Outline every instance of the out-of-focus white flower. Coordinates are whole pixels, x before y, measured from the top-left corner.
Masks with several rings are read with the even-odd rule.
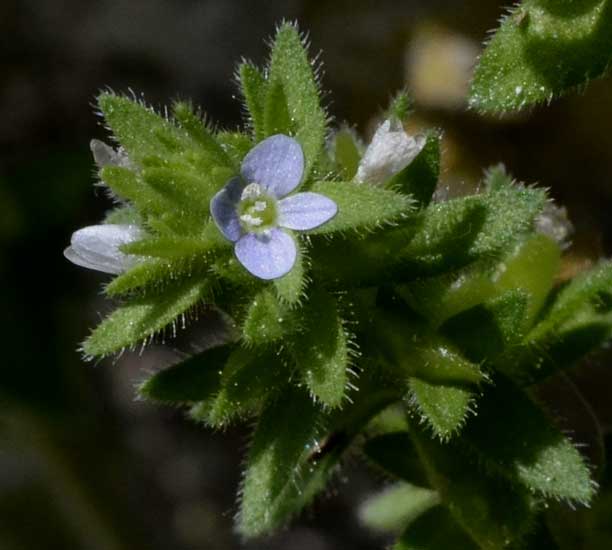
[[[574,233],[574,228],[567,215],[567,211],[565,207],[558,207],[552,202],[547,202],[542,212],[535,220],[535,228],[537,232],[545,235],[556,241],[563,250],[570,246],[569,237]]]
[[[121,246],[139,240],[142,236],[142,230],[135,225],[104,224],[85,227],[73,233],[71,239],[71,245],[64,250],[64,255],[68,260],[77,265],[106,273],[117,274],[124,272],[140,260],[138,256],[124,254],[120,249]]]
[[[423,136],[411,136],[405,132],[400,122],[386,119],[377,129],[360,162],[355,179],[359,183],[367,183],[378,185],[383,183],[409,165],[424,147],[426,140]]]
[[[116,150],[109,145],[97,139],[93,139],[90,143],[90,149],[97,165],[100,169],[106,166],[117,166],[126,168],[130,168],[132,165],[124,149],[120,147]]]

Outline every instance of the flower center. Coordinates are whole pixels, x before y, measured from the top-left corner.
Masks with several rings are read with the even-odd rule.
[[[242,192],[238,208],[238,213],[241,225],[245,231],[249,233],[266,231],[277,225],[278,214],[276,200],[266,193],[262,186],[257,183],[251,183],[246,186]]]

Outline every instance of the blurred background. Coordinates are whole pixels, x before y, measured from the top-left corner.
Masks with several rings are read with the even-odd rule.
[[[75,228],[96,223],[111,205],[95,187],[89,140],[106,137],[92,106],[96,93],[107,87],[123,92],[132,89],[158,107],[176,98],[190,98],[223,128],[239,126],[241,109],[233,76],[236,63],[243,56],[263,64],[266,53],[265,41],[281,18],[296,20],[309,32],[313,54],[322,50],[327,105],[337,124],[348,121],[368,138],[391,95],[405,84],[413,91],[417,109],[411,124],[414,130],[431,125],[444,129],[444,191],[452,194],[474,189],[484,167],[502,161],[519,180],[544,184],[566,209],[575,229],[563,276],[577,273],[612,248],[612,78],[594,83],[585,91],[523,114],[505,118],[483,118],[465,110],[468,79],[480,46],[508,3],[488,0],[378,0],[372,3],[361,0],[269,0],[265,2],[228,0],[3,0],[0,4],[0,332],[5,353],[0,365],[0,550],[45,549],[129,550],[381,549],[387,539],[359,528],[355,508],[385,480],[350,461],[331,493],[287,531],[270,540],[243,544],[231,533],[241,457],[249,434],[244,428],[216,434],[188,422],[178,410],[158,408],[134,400],[134,386],[149,372],[172,360],[171,351],[159,349],[98,364],[83,363],[77,345],[110,306],[99,294],[105,276],[76,267],[63,259],[62,252]],[[602,434],[609,450],[612,421],[610,352],[604,350],[570,375],[580,393],[563,391],[552,380],[545,396],[592,459],[604,489],[610,480],[597,453],[595,439]],[[593,523],[601,520],[578,513],[569,523]]]

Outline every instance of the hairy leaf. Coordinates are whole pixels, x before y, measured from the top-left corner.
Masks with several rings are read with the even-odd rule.
[[[138,392],[141,397],[155,401],[171,403],[189,403],[203,400],[209,398],[218,391],[220,383],[220,372],[223,368],[232,348],[228,346],[209,348],[200,354],[191,357],[177,364],[164,369],[151,376],[138,387]]]
[[[607,0],[525,0],[502,19],[502,25],[490,41],[476,69],[470,95],[470,105],[481,112],[517,110],[528,105],[548,102],[553,98],[583,85],[606,72],[612,62],[612,3]]]
[[[411,430],[414,441],[427,472],[432,487],[437,490],[443,503],[450,511],[453,517],[478,545],[482,550],[498,550],[502,548],[521,547],[521,542],[529,532],[534,518],[534,503],[526,491],[518,490],[505,480],[480,471],[476,464],[470,462],[460,448],[453,444],[442,444],[432,439],[414,424]]]
[[[275,396],[285,385],[290,373],[290,367],[276,354],[270,351],[258,351],[241,348],[236,348],[229,357],[225,367],[220,376],[220,382],[218,390],[213,397],[194,407],[190,414],[194,419],[206,422],[209,426],[224,427],[235,419],[254,413],[270,396]]]
[[[255,140],[260,142],[264,137],[264,113],[268,84],[262,72],[252,64],[247,62],[242,62],[238,68],[238,76],[242,93],[249,116],[251,125]]]
[[[348,381],[348,373],[350,368],[349,341],[343,321],[339,313],[336,299],[331,295],[321,290],[313,294],[301,312],[301,331],[293,346],[296,363],[301,372],[303,380],[313,396],[329,407],[336,407],[341,405],[344,399]]]
[[[588,468],[580,454],[567,438],[555,427],[525,393],[506,381],[498,380],[495,388],[489,389],[479,404],[479,415],[470,422],[463,434],[463,439],[482,459],[486,467],[509,478],[513,482],[521,483],[530,491],[557,500],[564,499],[586,504],[593,498],[594,488]],[[491,419],[495,420],[495,429],[491,429]]]
[[[181,284],[171,287],[158,294],[150,294],[132,299],[117,309],[99,325],[83,343],[83,350],[86,355],[93,357],[104,356],[137,346],[144,343],[171,325],[173,329],[178,318],[184,318],[196,306],[209,299],[210,291],[210,283],[205,280],[187,280]]]
[[[326,223],[310,232],[314,234],[326,234],[356,230],[366,232],[397,221],[403,219],[414,210],[414,202],[408,197],[390,190],[365,184],[359,184],[347,182],[317,182],[312,187],[311,191],[325,195],[336,202],[338,209],[336,216]]]
[[[305,180],[313,167],[323,147],[326,133],[327,116],[320,103],[320,96],[319,87],[306,51],[304,41],[296,27],[289,23],[284,23],[278,29],[272,48],[269,65],[268,79],[269,85],[268,94],[272,93],[276,85],[280,84],[286,103],[286,111],[290,113],[291,127],[295,132],[290,132],[302,146],[305,157]],[[267,97],[266,110],[274,108]],[[277,102],[282,101],[280,96]]]

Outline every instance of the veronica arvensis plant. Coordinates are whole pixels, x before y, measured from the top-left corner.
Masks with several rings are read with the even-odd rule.
[[[121,150],[94,145],[100,179],[118,202],[103,224],[77,231],[66,254],[74,263],[118,275],[104,289],[119,305],[82,344],[85,355],[98,358],[139,346],[204,309],[223,310],[223,322],[236,328],[237,335],[149,377],[138,386],[141,398],[182,405],[192,418],[214,428],[253,418],[256,422],[241,487],[236,527],[245,538],[269,533],[282,526],[326,487],[347,453],[355,450],[399,484],[370,503],[362,516],[373,525],[389,525],[389,518],[400,518],[393,526],[404,532],[396,548],[513,548],[527,545],[550,500],[580,505],[590,503],[596,486],[586,460],[532,397],[532,389],[550,374],[569,367],[610,338],[612,327],[612,267],[606,262],[560,286],[557,279],[563,244],[545,190],[516,183],[501,166],[487,170],[479,193],[444,201],[432,199],[439,176],[440,133],[434,129],[414,138],[405,132],[403,114],[392,109],[366,148],[348,129],[334,130],[321,104],[318,80],[296,26],[284,23],[278,30],[265,71],[245,61],[237,69],[248,116],[244,129],[233,132],[214,130],[187,103],[175,103],[167,119],[138,101],[105,92],[99,98],[100,109]]]

